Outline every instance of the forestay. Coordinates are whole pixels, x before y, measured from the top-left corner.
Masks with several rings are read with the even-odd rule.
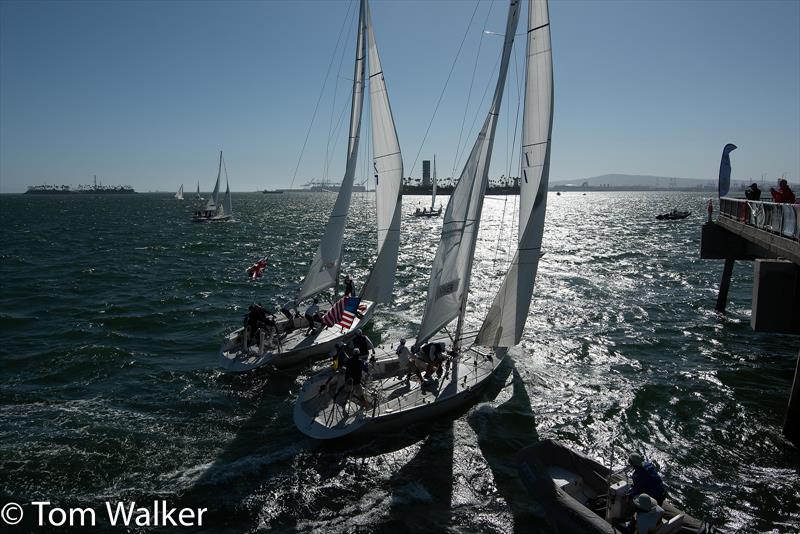
[[[508,65],[519,15],[519,0],[511,0],[498,79],[491,107],[451,197],[445,213],[441,238],[433,264],[425,311],[417,340],[418,345],[424,343],[455,317],[460,318],[456,334],[457,344],[461,327],[469,284],[476,241],[484,197],[488,181],[488,174],[496,126],[504,89]]]
[[[528,313],[538,266],[543,233],[548,183],[552,126],[553,92],[552,60],[548,8],[546,0],[529,0],[527,56],[521,157],[520,204],[518,248],[501,287],[479,332],[476,343],[484,346],[507,347],[516,345],[520,340]]]
[[[373,29],[370,11],[367,6],[366,16],[369,58],[370,101],[372,122],[373,160],[376,182],[376,196],[378,257],[362,292],[362,297],[368,300],[384,303],[390,302],[396,270],[400,236],[401,204],[401,185],[403,173],[403,162],[384,77]]]
[[[338,272],[341,260],[341,254],[344,230],[352,194],[353,183],[357,161],[364,86],[366,50],[364,4],[362,3],[359,14],[357,43],[352,98],[347,160],[345,173],[330,217],[318,249],[316,252],[297,299],[298,302],[336,285]]]

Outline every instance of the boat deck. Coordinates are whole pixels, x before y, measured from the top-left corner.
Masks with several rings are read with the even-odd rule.
[[[344,373],[327,370],[315,375],[304,385],[295,408],[295,420],[300,430],[309,435],[320,439],[336,437],[350,433],[367,424],[372,425],[397,419],[410,423],[423,417],[451,408],[451,401],[465,396],[484,383],[503,358],[486,349],[472,348],[459,357],[454,368],[452,359],[446,363],[441,377],[434,376],[421,382],[414,372],[406,367],[402,368],[393,349],[377,349],[376,361],[371,365],[369,378],[363,385],[364,394],[369,405],[364,408],[352,389],[345,385]]]

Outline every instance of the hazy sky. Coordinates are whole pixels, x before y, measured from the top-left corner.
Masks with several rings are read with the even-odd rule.
[[[206,192],[213,186],[218,150],[223,148],[233,191],[289,186],[329,65],[333,65],[294,185],[325,176],[338,182],[343,172],[357,1],[164,2],[18,2],[0,1],[0,192],[22,192],[27,185],[90,183],[94,173],[106,184],[130,184],[140,191],[194,188],[198,179]],[[722,147],[730,141],[740,146],[732,155],[733,180],[784,174],[797,186],[800,173],[800,1],[603,1],[555,0],[550,4],[555,76],[555,108],[550,180],[571,179],[610,173],[622,173],[716,179]],[[482,31],[503,32],[508,1],[423,1],[371,1],[372,15],[407,174],[421,175],[421,161],[412,168],[436,104],[471,18],[472,23],[420,158],[436,154],[440,177],[465,161],[456,148],[466,113],[462,146],[471,144],[489,105],[483,91],[494,81],[502,39]],[[518,160],[509,156],[513,142],[524,39],[517,35],[517,70],[511,66],[490,176],[516,171]],[[360,165],[359,178],[371,175],[367,163]],[[330,135],[341,113],[345,120]],[[361,136],[369,140],[368,119]],[[326,149],[333,152],[326,172]],[[524,15],[517,33],[524,33]]]

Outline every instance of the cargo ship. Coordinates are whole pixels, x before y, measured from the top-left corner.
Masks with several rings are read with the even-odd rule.
[[[72,189],[70,185],[50,185],[28,186],[27,190],[25,194],[47,194],[49,195],[58,194],[131,194],[136,193],[134,189],[128,185],[122,186],[105,186],[97,184],[97,180],[95,175],[94,185],[79,185],[76,189]]]

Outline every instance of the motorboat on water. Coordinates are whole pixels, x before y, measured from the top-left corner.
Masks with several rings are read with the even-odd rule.
[[[675,209],[667,213],[660,214],[656,216],[656,220],[674,220],[683,219],[689,216],[691,212],[689,211],[679,211]]]
[[[536,502],[544,508],[547,518],[554,523],[558,531],[587,533],[622,534],[622,524],[632,517],[633,508],[627,495],[630,485],[624,473],[614,473],[609,468],[555,440],[543,440],[522,450],[517,459],[520,478]],[[674,506],[668,498],[660,505],[664,512],[657,534],[709,534],[719,532],[709,525],[686,514]]]
[[[483,202],[487,187],[493,141],[520,10],[520,0],[510,0],[498,79],[491,106],[445,211],[441,238],[432,267],[425,310],[416,340],[407,340],[399,346],[380,347],[370,364],[368,376],[359,389],[339,370],[326,369],[314,375],[302,385],[294,407],[294,422],[304,434],[317,439],[334,439],[422,422],[468,405],[487,384],[511,347],[519,343],[528,314],[541,249],[548,181],[552,122],[552,62],[547,0],[529,0],[525,108],[523,122],[521,200],[517,250],[480,330],[464,332],[467,300]],[[446,328],[456,318],[455,331],[448,332]],[[403,349],[409,347],[411,355]]]
[[[196,209],[193,214],[192,221],[198,223],[221,222],[233,221],[233,216],[230,190],[226,167],[224,161],[222,151],[220,151],[218,173],[214,189],[211,197],[203,209]],[[220,182],[223,169],[226,177],[226,190],[222,201],[220,204],[219,197]],[[198,182],[198,187],[197,198],[200,196]]]
[[[265,366],[288,367],[327,356],[338,342],[347,343],[371,318],[378,304],[391,301],[400,242],[401,187],[403,171],[402,158],[366,0],[362,0],[359,13],[348,149],[345,173],[319,246],[299,292],[292,301],[296,314],[299,303],[317,297],[333,287],[334,299],[319,310],[324,326],[318,326],[308,335],[304,334],[308,325],[304,317],[293,316],[291,326],[288,319],[277,321],[275,326],[250,332],[243,326],[225,336],[219,354],[219,364],[225,371],[242,372]],[[377,256],[361,292],[357,295],[346,285],[344,297],[337,299],[345,226],[353,190],[357,161],[366,74],[365,69],[368,58],[369,66],[373,153],[373,166],[376,176],[376,188]]]

